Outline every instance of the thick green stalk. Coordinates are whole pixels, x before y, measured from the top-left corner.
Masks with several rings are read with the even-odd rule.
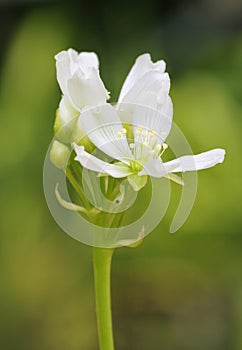
[[[96,309],[97,320],[99,340],[100,350],[114,350],[114,346],[112,326],[111,298],[110,277],[112,256],[115,249],[98,248],[94,246],[93,251],[94,279],[95,283]]]

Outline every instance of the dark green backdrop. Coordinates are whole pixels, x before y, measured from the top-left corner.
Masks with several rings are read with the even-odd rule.
[[[92,270],[91,249],[73,240],[58,228],[51,216],[45,202],[42,186],[42,168],[46,150],[52,137],[52,125],[60,94],[55,78],[54,53],[72,46],[79,51],[92,50],[98,53],[101,63],[101,75],[115,102],[122,83],[135,58],[143,52],[150,52],[155,60],[162,58],[166,60],[172,83],[171,93],[174,105],[174,119],[188,139],[195,153],[217,147],[225,148],[227,152],[225,164],[199,173],[197,198],[191,215],[180,231],[173,235],[167,232],[172,219],[173,205],[157,229],[136,249],[127,248],[119,249],[114,256],[113,273],[113,303],[115,338],[118,350],[138,350],[242,350],[242,253],[242,189],[241,182],[242,164],[241,160],[242,146],[241,128],[242,98],[241,88],[242,68],[242,30],[240,18],[241,10],[240,2],[236,0],[166,1],[101,1],[97,3],[77,1],[1,1],[0,6],[0,85],[0,182],[1,188],[0,253],[0,348],[6,350],[93,350],[98,348],[96,330]],[[174,206],[177,202],[178,187],[173,185]]]

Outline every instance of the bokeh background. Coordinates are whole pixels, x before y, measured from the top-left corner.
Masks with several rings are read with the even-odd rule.
[[[242,117],[242,40],[241,1],[233,0],[111,1],[0,0],[0,159],[1,176],[0,265],[1,276],[0,295],[0,348],[6,350],[98,350],[97,339],[92,270],[92,249],[72,239],[60,230],[52,218],[45,202],[42,186],[42,170],[45,153],[51,139],[54,116],[60,97],[60,92],[56,82],[54,55],[60,50],[72,47],[78,50],[93,50],[98,53],[101,63],[101,75],[115,102],[122,83],[135,58],[141,53],[150,52],[154,60],[165,58],[172,81],[171,93],[174,104],[174,119],[187,137],[195,153],[216,147],[226,148],[227,156],[224,164],[199,173],[197,198],[192,213],[182,229],[173,235],[168,232],[173,213],[172,207],[157,229],[137,248],[121,248],[114,255],[112,282],[115,338],[117,350],[144,349],[187,350],[242,350],[242,188],[241,183]],[[174,203],[177,204],[177,188],[174,184]]]

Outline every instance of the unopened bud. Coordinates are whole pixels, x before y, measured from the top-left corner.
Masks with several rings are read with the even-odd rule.
[[[52,145],[52,147],[50,153],[50,159],[53,164],[58,168],[62,169],[66,169],[66,168],[70,155],[71,152],[69,148],[60,142],[55,140]]]

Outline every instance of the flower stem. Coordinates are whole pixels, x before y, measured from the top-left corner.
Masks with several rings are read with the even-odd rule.
[[[90,209],[90,205],[87,199],[86,198],[85,194],[84,194],[82,189],[77,182],[72,172],[68,167],[66,170],[66,175],[69,181],[73,187],[87,209]]]
[[[111,300],[110,281],[111,262],[114,249],[99,248],[95,247],[93,249],[93,255],[94,277],[95,285],[96,307],[97,322],[99,339],[100,350],[114,350],[114,346],[112,326]]]

